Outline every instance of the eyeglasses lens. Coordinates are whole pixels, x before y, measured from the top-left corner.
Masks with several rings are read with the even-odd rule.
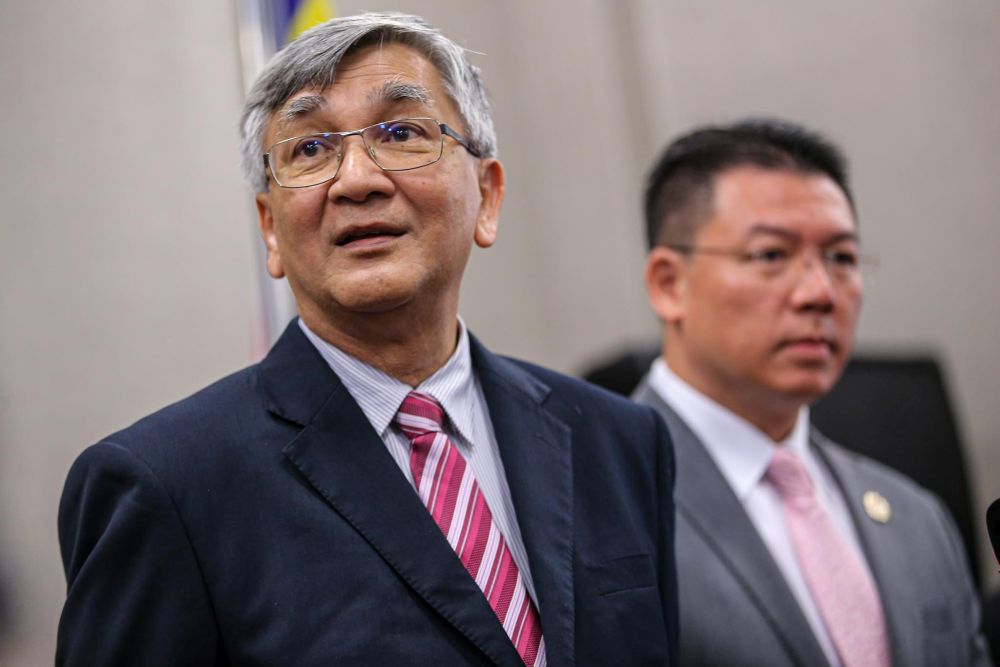
[[[435,120],[419,118],[388,121],[365,128],[359,133],[370,156],[381,169],[389,171],[409,170],[432,164],[441,157],[442,139],[440,127]],[[273,147],[269,155],[276,179],[283,187],[304,187],[321,183],[336,177],[343,156],[345,137],[337,133],[322,133],[298,137],[280,142]]]

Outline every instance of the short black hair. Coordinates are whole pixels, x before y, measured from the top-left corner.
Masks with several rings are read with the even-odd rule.
[[[668,146],[649,173],[645,193],[644,206],[647,244],[650,249],[659,244],[691,242],[698,227],[709,216],[713,198],[715,176],[735,166],[754,166],[766,169],[825,175],[835,182],[845,194],[853,213],[855,206],[849,184],[847,161],[841,150],[820,134],[795,123],[775,118],[750,118],[726,125],[702,126],[679,137]]]

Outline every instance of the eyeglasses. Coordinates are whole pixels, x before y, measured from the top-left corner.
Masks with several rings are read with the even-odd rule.
[[[705,254],[731,257],[740,261],[762,279],[777,279],[801,275],[791,269],[798,267],[804,270],[809,253],[801,246],[770,246],[757,250],[747,250],[736,248],[725,248],[684,244],[665,244],[669,247],[683,254]],[[845,283],[858,279],[863,268],[878,266],[875,257],[861,255],[855,249],[833,248],[818,249],[819,259],[826,273],[832,280]]]
[[[449,136],[465,148],[469,153],[478,158],[482,155],[464,138],[447,125],[431,118],[406,118],[382,122],[352,131],[317,133],[285,139],[272,145],[262,158],[278,186],[285,188],[302,188],[320,184],[335,179],[343,161],[345,138],[358,134],[370,158],[384,171],[406,171],[430,165],[440,160],[443,153],[444,135]]]

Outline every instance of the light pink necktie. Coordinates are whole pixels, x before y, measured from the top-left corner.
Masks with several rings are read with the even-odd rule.
[[[835,528],[826,512],[818,501],[813,483],[802,461],[790,449],[777,449],[766,474],[782,499],[789,533],[802,572],[824,621],[843,667],[886,667],[891,664],[884,618],[878,592],[864,565]]]
[[[442,432],[443,410],[433,397],[413,391],[404,399],[395,420],[411,443],[410,466],[419,496],[468,571],[482,590],[527,667],[542,667],[547,664],[539,618],[503,536],[493,522],[491,512],[471,470],[453,442]]]

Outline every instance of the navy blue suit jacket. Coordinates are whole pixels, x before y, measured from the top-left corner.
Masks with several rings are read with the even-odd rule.
[[[224,665],[521,665],[520,659],[489,606],[352,397],[293,322],[265,360],[147,418],[87,449],[70,470],[60,507],[59,534],[69,589],[58,632],[57,665]],[[653,411],[557,373],[492,355],[473,339],[473,364],[484,391],[530,563],[550,665],[670,665],[677,647],[672,448],[665,427]]]

